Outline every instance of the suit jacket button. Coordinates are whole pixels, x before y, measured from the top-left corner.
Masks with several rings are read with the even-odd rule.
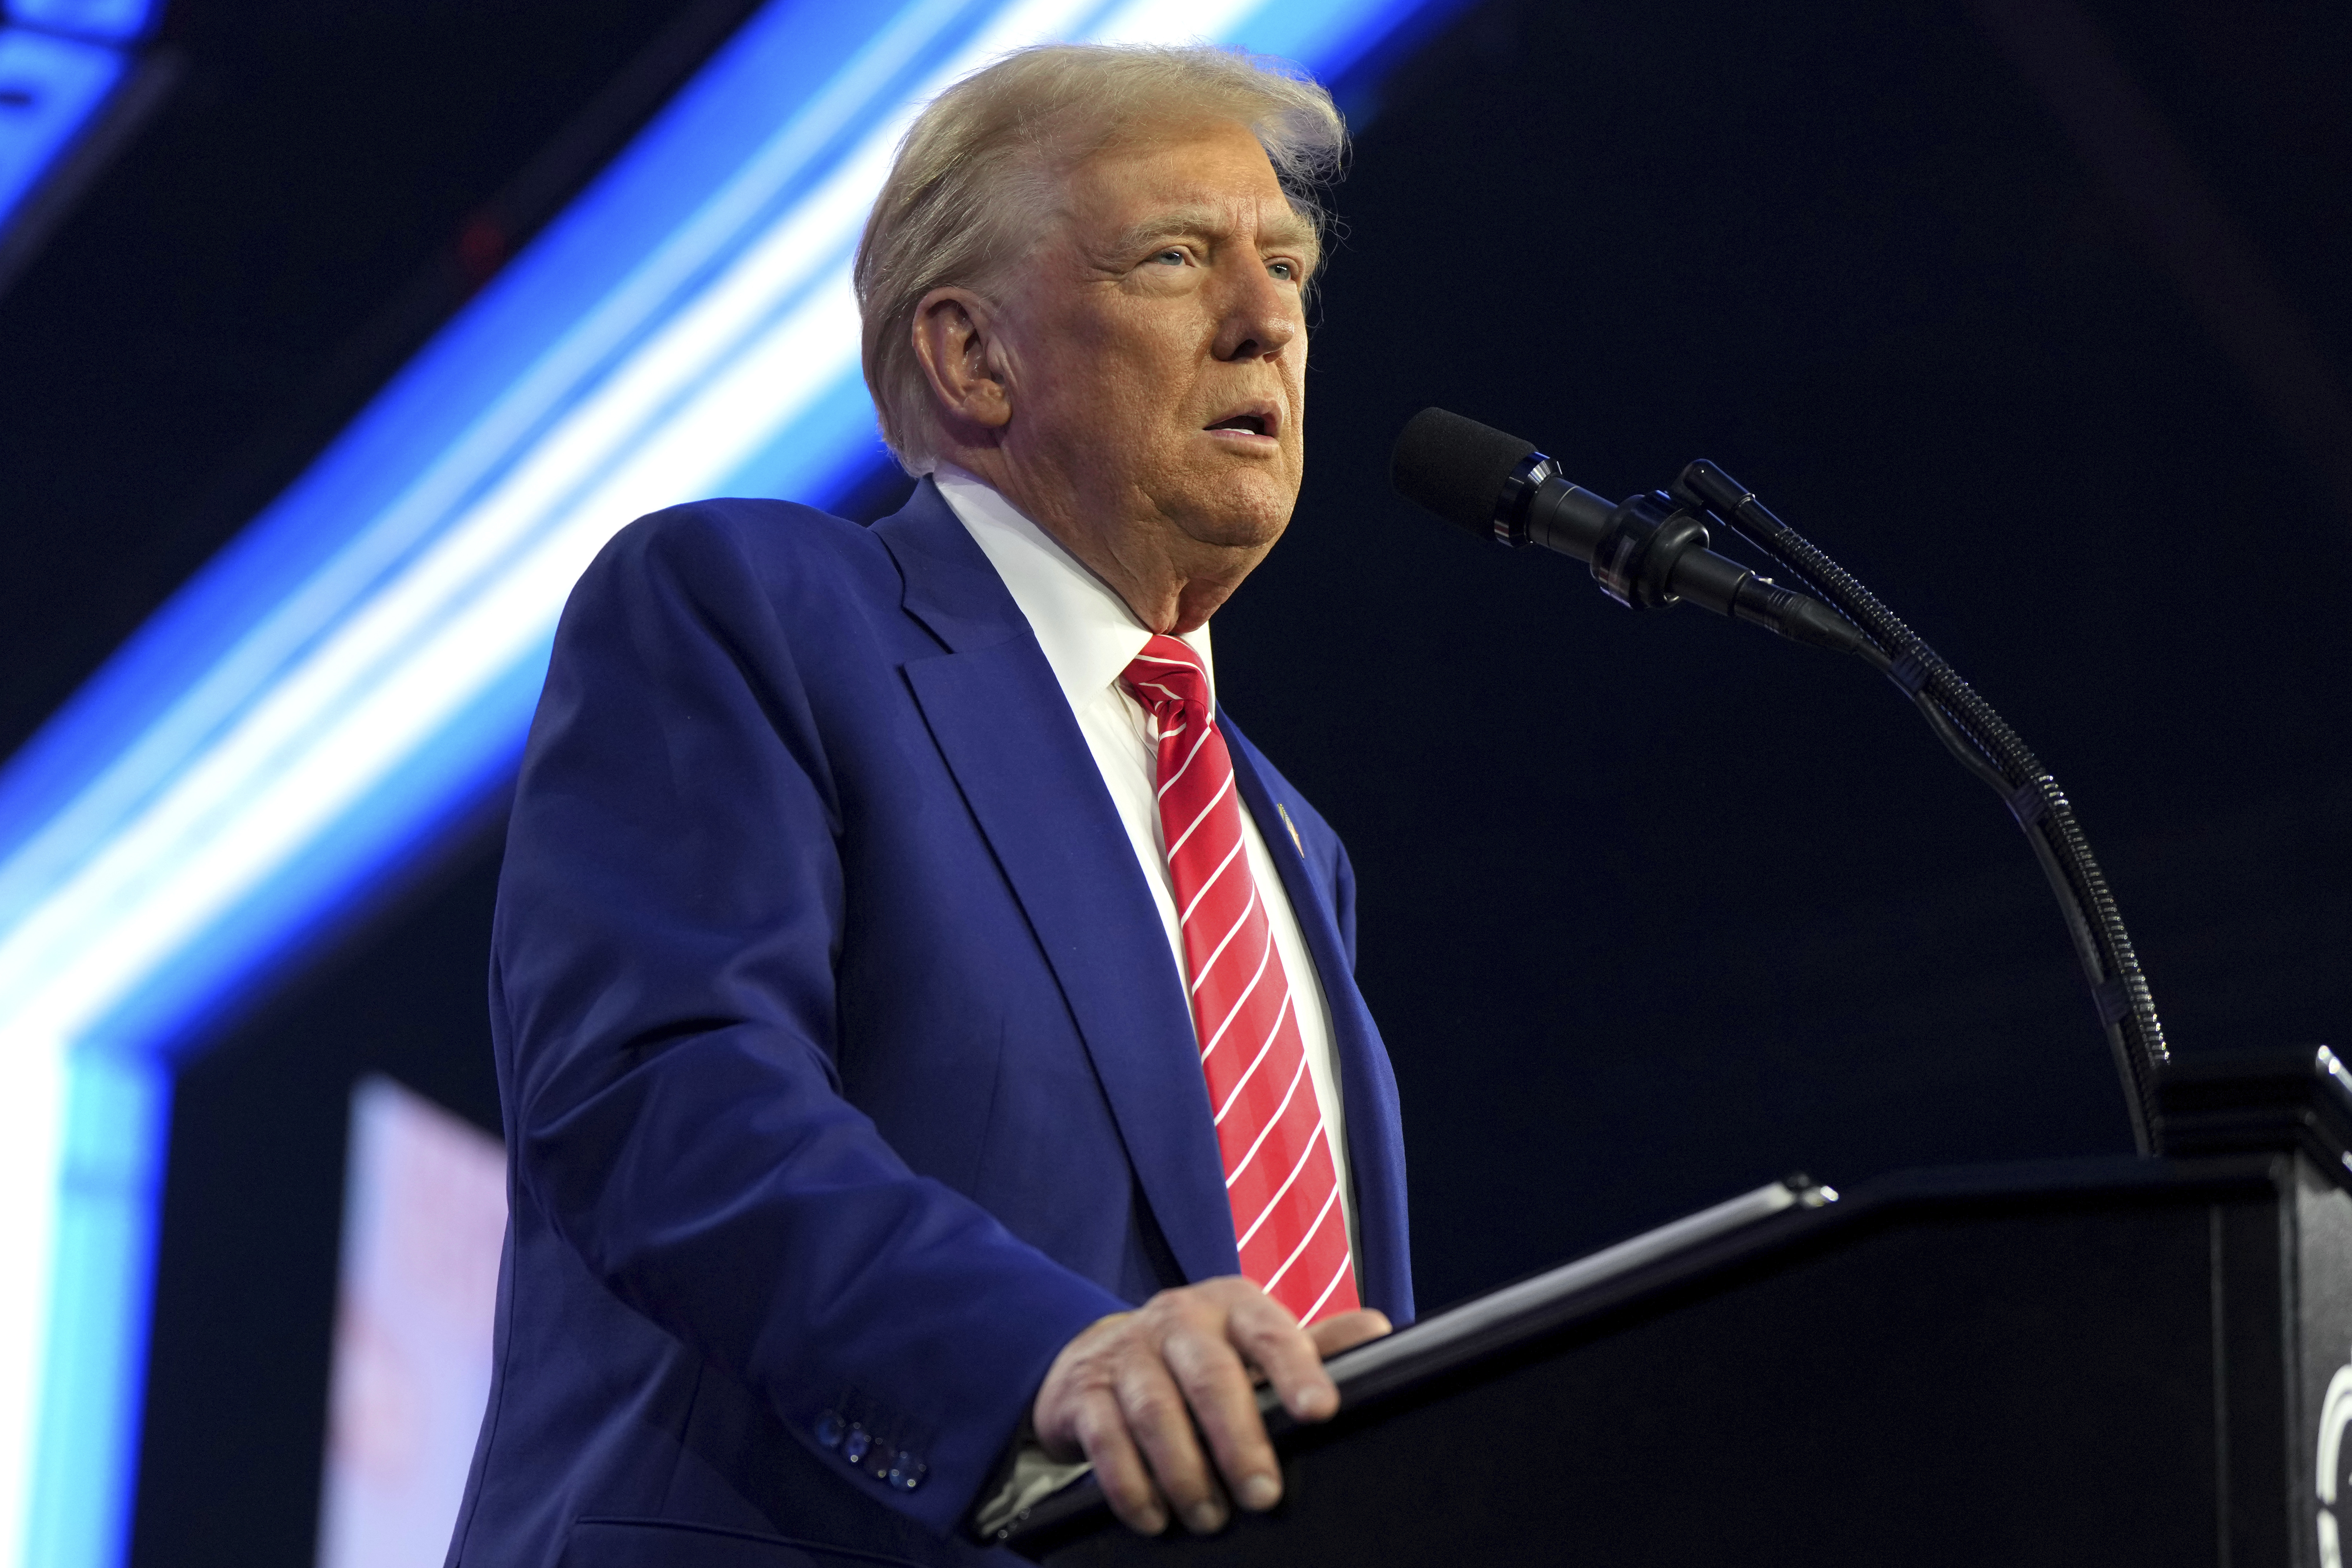
[[[861,1462],[871,1446],[872,1439],[860,1425],[853,1424],[848,1427],[842,1451],[844,1458],[854,1466]]]
[[[829,1411],[820,1417],[815,1427],[815,1435],[820,1444],[828,1450],[841,1446],[847,1429],[847,1425],[838,1412]]]
[[[865,1468],[870,1475],[878,1479],[886,1476],[897,1453],[891,1443],[877,1440],[865,1462]]]
[[[919,1486],[927,1471],[927,1465],[916,1456],[902,1451],[891,1467],[887,1478],[887,1483],[895,1489],[911,1492]]]

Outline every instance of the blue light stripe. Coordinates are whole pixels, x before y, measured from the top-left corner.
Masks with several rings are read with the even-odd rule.
[[[0,27],[0,223],[28,194],[48,167],[100,107],[124,72],[124,59],[114,48],[20,26]]]
[[[141,38],[152,26],[158,7],[150,0],[9,0],[5,9],[8,19],[45,31],[117,44],[129,44]]]
[[[75,1222],[59,1226],[52,1289],[50,1359],[54,1364],[84,1369],[80,1377],[48,1379],[42,1400],[23,1562],[33,1564],[118,1563],[127,1557],[132,1489],[124,1483],[135,1471],[163,1162],[168,1132],[171,1076],[160,1061],[84,1049],[68,1064],[62,1204]]]

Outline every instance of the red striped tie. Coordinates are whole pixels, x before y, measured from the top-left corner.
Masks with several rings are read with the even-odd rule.
[[[1359,1305],[1337,1176],[1307,1065],[1293,995],[1247,857],[1231,757],[1210,711],[1205,672],[1192,650],[1174,637],[1156,634],[1125,673],[1125,682],[1158,722],[1158,800],[1191,990],[1191,1002],[1244,1272],[1305,1323]]]

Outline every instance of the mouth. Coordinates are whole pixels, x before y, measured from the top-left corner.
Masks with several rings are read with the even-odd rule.
[[[1271,443],[1278,433],[1280,421],[1279,409],[1269,402],[1254,402],[1236,408],[1203,428],[1207,433],[1225,438],[1255,438]]]

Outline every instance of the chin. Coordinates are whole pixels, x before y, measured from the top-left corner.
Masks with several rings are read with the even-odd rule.
[[[1273,545],[1285,531],[1296,506],[1297,486],[1261,473],[1223,476],[1214,484],[1202,486],[1177,514],[1184,519],[1184,531],[1201,542],[1227,548],[1263,549]]]

